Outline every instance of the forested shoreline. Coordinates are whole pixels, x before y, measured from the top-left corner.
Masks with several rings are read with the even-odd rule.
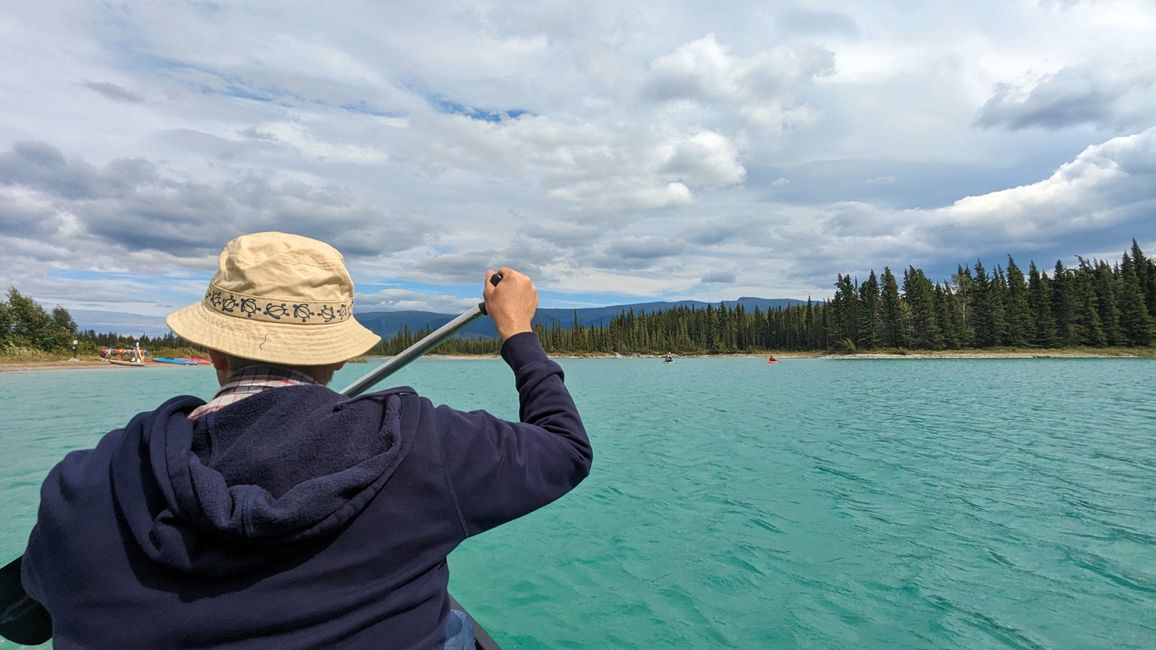
[[[535,326],[547,352],[566,354],[727,354],[771,351],[848,353],[879,351],[980,350],[1002,348],[1060,349],[1065,348],[1150,347],[1156,339],[1156,261],[1146,256],[1134,240],[1119,262],[1078,258],[1078,266],[1067,268],[1058,260],[1049,273],[1030,261],[1026,275],[1013,259],[989,269],[979,259],[971,267],[960,265],[950,279],[933,283],[922,270],[909,265],[899,277],[887,266],[879,276],[872,270],[864,281],[838,273],[832,298],[768,311],[721,304],[700,309],[678,307],[667,311],[639,314],[629,310],[603,325],[582,326],[576,320],[569,326]],[[69,353],[77,339],[81,355],[134,340],[153,350],[189,350],[193,346],[171,334],[161,337],[127,337],[113,333],[79,332],[67,310],[58,306],[49,312],[13,287],[0,303],[0,355],[11,357]],[[484,355],[498,353],[498,340],[490,338],[454,338],[440,344],[438,353]],[[395,355],[430,332],[404,330],[377,345],[369,354]]]
[[[836,277],[834,296],[827,300],[765,311],[721,304],[698,310],[682,307],[656,313],[638,314],[628,311],[602,326],[536,327],[537,332],[548,352],[584,354],[722,354],[778,351],[851,353],[886,350],[955,350],[1008,348],[1145,347],[1153,345],[1156,316],[1156,261],[1146,257],[1135,240],[1118,263],[1080,258],[1078,266],[1067,268],[1058,260],[1049,273],[1030,261],[1027,276],[1010,256],[1005,267],[986,268],[981,260],[971,267],[959,266],[950,281],[932,282],[922,270],[909,265],[899,279],[887,266],[879,276],[872,270],[863,282],[842,273]],[[468,354],[497,353],[497,341],[454,339],[442,344],[438,352]],[[379,346],[378,354],[395,354],[428,333],[403,331]]]

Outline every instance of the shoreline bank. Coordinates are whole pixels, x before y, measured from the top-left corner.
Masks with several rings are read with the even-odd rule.
[[[1137,358],[1155,358],[1156,354],[1151,351],[1102,353],[1078,351],[1053,350],[1045,352],[1005,352],[959,351],[895,353],[864,353],[844,355],[824,355],[820,358],[854,360],[927,359],[1114,359]]]
[[[675,354],[676,359],[704,359],[715,358],[765,360],[772,355],[778,360],[807,359],[859,360],[932,359],[1069,359],[1156,358],[1156,348],[1115,348],[1103,350],[1074,348],[1070,349],[1027,350],[959,350],[892,352],[868,352],[853,354],[833,354],[822,352],[777,352],[718,354]],[[0,373],[48,370],[85,370],[116,367],[101,359],[11,360],[0,358]],[[661,359],[662,355],[570,354],[555,354],[551,358],[569,360],[592,359]],[[498,359],[497,355],[463,355],[429,354],[425,358],[444,360],[459,360]],[[168,364],[145,362],[144,367],[164,367]],[[374,357],[369,364],[377,363],[385,357]]]
[[[43,370],[83,370],[116,367],[101,359],[75,359],[53,360],[11,360],[0,358],[0,372],[13,372]],[[161,364],[150,364],[146,363],[143,367],[156,366]]]

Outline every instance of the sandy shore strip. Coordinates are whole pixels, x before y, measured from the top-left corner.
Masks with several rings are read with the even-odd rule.
[[[674,354],[675,358],[694,359],[727,358],[765,360],[772,355],[780,361],[798,359],[868,360],[919,359],[1003,359],[1108,358],[1156,358],[1156,347],[1142,348],[1018,350],[968,350],[892,352],[868,352],[853,354],[832,354],[820,352],[791,352],[743,353],[709,355],[693,354]],[[47,370],[77,370],[122,367],[94,358],[51,360],[7,360],[0,358],[0,372],[13,372]],[[664,355],[567,354],[551,354],[552,359],[660,359]],[[443,360],[498,360],[498,355],[445,355],[436,353],[424,355],[428,358]],[[165,367],[172,364],[146,362],[142,367],[149,368]],[[384,361],[385,357],[371,357],[367,365],[376,365]]]
[[[861,353],[841,355],[825,355],[821,358],[846,360],[911,359],[1101,359],[1124,358],[1156,358],[1156,348],[1140,348],[1122,349],[1116,348],[1106,350],[1068,349],[1040,350],[1025,351],[1021,350],[964,350],[942,351],[916,351],[901,353]]]
[[[10,372],[45,370],[71,370],[104,369],[118,367],[127,367],[109,363],[100,359],[33,360],[8,360],[0,359],[0,372]],[[166,364],[146,362],[141,367],[160,367]]]

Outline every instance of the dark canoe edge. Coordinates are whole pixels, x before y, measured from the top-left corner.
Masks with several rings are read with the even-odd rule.
[[[475,640],[475,650],[501,650],[500,646],[492,638],[485,630],[453,596],[449,595],[452,608],[464,612],[473,625]]]
[[[21,575],[22,555],[0,569],[0,636],[21,645],[37,645],[48,641],[52,635],[52,622],[48,611],[26,594],[22,585]]]

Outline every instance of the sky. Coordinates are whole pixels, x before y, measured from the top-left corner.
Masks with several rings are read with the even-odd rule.
[[[830,297],[837,273],[855,276],[913,265],[945,281],[960,264],[1073,264],[1079,256],[1117,261],[1133,239],[1156,254],[1156,8],[1154,0],[975,0],[968,2],[501,2],[28,2],[0,1],[0,283],[50,306],[157,317],[201,298],[225,242],[247,232],[278,230],[324,239],[342,251],[357,285],[356,311],[420,309],[456,314],[476,303],[487,268],[508,265],[532,275],[544,307],[587,307],[655,300]]]

